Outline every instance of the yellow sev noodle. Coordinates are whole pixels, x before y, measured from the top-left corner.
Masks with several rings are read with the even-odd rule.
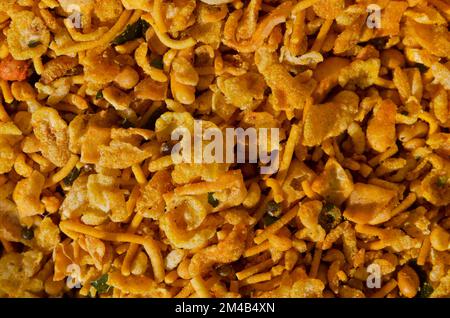
[[[57,55],[63,55],[68,54],[75,53],[92,49],[96,47],[108,44],[110,42],[124,29],[128,22],[133,11],[125,10],[121,15],[113,27],[107,32],[98,40],[84,42],[80,42],[69,45],[62,47],[53,47],[53,49]]]
[[[161,252],[157,243],[152,239],[148,237],[142,237],[137,235],[126,233],[115,233],[99,230],[93,227],[89,226],[73,221],[66,220],[60,222],[60,227],[63,232],[67,234],[74,232],[91,236],[103,240],[117,242],[125,242],[139,244],[143,246],[151,261],[152,266],[156,282],[160,282],[164,280],[165,272]]]
[[[127,213],[129,216],[133,212],[136,205],[137,200],[140,194],[140,189],[138,185],[136,185],[133,189],[126,204]],[[136,214],[129,228],[129,232],[132,231],[130,230],[135,231],[139,225],[142,220],[142,216],[139,215],[141,214]],[[140,217],[138,221],[136,220],[139,216]]]
[[[73,40],[78,42],[95,41],[97,40],[103,35],[107,32],[108,28],[104,27],[101,27],[90,33],[85,34],[77,31],[76,30],[71,24],[71,23],[68,19],[64,19],[64,24]]]
[[[5,122],[6,122],[10,121],[10,118],[5,109],[2,103],[0,101],[0,121]]]
[[[0,79],[0,88],[2,92],[3,98],[6,103],[12,103],[14,99],[11,92],[10,86],[6,80]]]
[[[268,241],[266,241],[258,245],[253,246],[248,249],[244,252],[244,257],[250,257],[258,254],[270,248],[270,242]]]
[[[414,203],[416,199],[416,195],[413,193],[409,193],[407,197],[396,207],[390,212],[391,218],[404,211]]]
[[[121,271],[124,276],[130,276],[132,263],[137,251],[138,251],[139,245],[132,243],[128,247],[123,263],[122,264]],[[137,184],[134,188],[126,205],[128,214],[131,214],[135,207],[137,199],[140,194],[139,186]],[[127,230],[128,233],[134,234],[137,229],[141,223],[143,219],[143,217],[140,213],[136,213],[133,218]]]
[[[11,243],[8,241],[4,239],[0,238],[0,242],[2,243],[4,250],[8,253],[13,252],[14,250],[14,249]]]
[[[276,178],[281,185],[286,178],[289,167],[291,162],[295,147],[299,140],[300,139],[301,131],[300,127],[297,125],[293,125],[290,132],[288,140],[285,147],[282,159],[280,165],[279,171]]]
[[[35,70],[38,75],[41,75],[44,70],[44,67],[40,55],[39,57],[35,57],[32,59]]]
[[[211,295],[202,278],[198,275],[191,279],[191,283],[193,288],[199,297],[204,298],[211,298]]]
[[[176,270],[173,270],[166,274],[164,281],[166,284],[172,284],[179,278],[178,274]]]
[[[271,188],[273,192],[274,201],[277,203],[279,203],[283,201],[283,192],[280,185],[278,181],[272,178],[270,178],[266,180],[266,182],[267,186]]]
[[[187,285],[183,287],[183,289],[174,297],[177,298],[185,298],[189,297],[194,290],[194,289],[191,283],[188,283]]]
[[[144,185],[147,181],[147,180],[143,171],[142,170],[141,166],[138,164],[134,164],[131,169],[132,169],[133,174],[134,174],[136,179],[140,185]]]
[[[137,251],[138,251],[139,247],[139,245],[134,243],[130,243],[129,246],[122,264],[121,271],[121,273],[125,276],[129,276],[131,273],[131,266]]]
[[[292,10],[294,12],[296,12],[304,10],[310,7],[320,0],[301,0],[296,4]]]
[[[429,124],[429,126],[428,135],[431,135],[435,133],[439,129],[439,125],[437,121],[434,116],[427,112],[422,112],[418,114],[419,119],[421,119]]]
[[[328,33],[334,20],[332,19],[329,19],[325,20],[321,27],[319,32],[311,49],[311,51],[315,51],[320,52],[320,51],[325,40],[326,36]]]
[[[243,281],[243,285],[247,285],[254,284],[266,281],[269,281],[272,277],[272,276],[271,272],[264,272],[266,273],[262,273],[256,274],[247,278]]]
[[[139,245],[132,243],[128,247],[121,269],[122,275],[129,276],[131,272],[131,266],[137,251],[138,251]],[[128,214],[131,214],[135,207],[137,199],[140,193],[139,186],[135,186],[126,205]],[[136,213],[133,218],[130,225],[127,230],[127,232],[133,234],[137,229],[141,223],[143,219],[143,215]]]
[[[270,191],[267,197],[264,198],[263,202],[259,205],[258,209],[254,215],[253,216],[254,222],[253,220],[252,224],[256,224],[264,215],[266,212],[266,208],[269,201],[273,199],[273,191]]]
[[[61,181],[67,176],[68,176],[71,171],[77,165],[79,158],[77,155],[72,154],[70,158],[64,167],[60,170],[51,176],[46,182],[45,187],[50,187],[56,184]]]
[[[269,260],[267,260],[245,269],[237,273],[236,274],[236,275],[239,280],[243,280],[269,267],[273,264],[273,262],[270,258]]]
[[[169,37],[166,33],[159,29],[155,22],[150,14],[145,14],[141,17],[145,20],[152,26],[159,40],[165,45],[170,48],[181,50],[184,49],[194,46],[197,42],[191,37],[181,40],[176,40]]]
[[[236,39],[224,40],[225,44],[244,53],[254,52],[259,46],[263,44],[264,40],[268,37],[276,26],[286,21],[287,16],[290,15],[292,7],[292,1],[288,1],[281,4],[267,15],[258,25],[251,39],[241,42],[237,42]],[[234,15],[236,20],[240,18],[238,15]]]
[[[128,24],[132,24],[139,20],[142,15],[142,10],[134,10],[134,11],[128,22]]]
[[[388,294],[397,286],[397,282],[393,279],[392,279],[389,281],[383,286],[378,291],[371,295],[371,298],[382,298],[386,296]]]
[[[146,74],[150,76],[153,80],[160,82],[167,82],[168,78],[166,74],[161,70],[154,67],[149,64],[147,57],[148,47],[146,43],[141,43],[135,51],[135,52],[134,56],[137,63],[143,70]]]
[[[309,275],[310,278],[314,278],[317,276],[318,270],[320,263],[322,253],[321,244],[322,243],[318,243],[316,246],[314,253],[313,259],[311,265]]]
[[[297,214],[299,208],[300,207],[296,206],[290,210],[279,219],[277,221],[265,228],[263,232],[254,238],[254,243],[259,244],[265,241],[270,235],[271,234],[275,233],[279,230],[294,218]]]
[[[431,246],[430,237],[428,236],[426,236],[423,241],[421,248],[419,252],[419,255],[417,259],[417,263],[419,266],[423,266],[425,263],[430,251]]]
[[[152,15],[154,19],[155,23],[158,27],[161,32],[167,32],[167,27],[164,21],[164,18],[162,12],[162,6],[163,0],[154,0],[153,6],[153,10]]]
[[[128,249],[130,244],[126,243],[122,243],[124,244],[119,245],[115,250],[118,255],[121,255],[125,253]]]

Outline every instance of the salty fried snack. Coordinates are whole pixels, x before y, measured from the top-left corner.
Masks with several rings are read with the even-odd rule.
[[[450,4],[443,0],[249,0],[1,0],[0,11],[0,297],[258,297],[450,297],[450,31]],[[275,145],[258,141],[258,146],[279,155],[279,169],[267,175],[258,173],[264,162],[177,162],[171,154],[176,142],[170,137],[180,129],[194,134],[197,123],[223,133],[229,128],[267,128],[277,130],[280,142]],[[374,266],[378,269],[379,287],[369,284]]]

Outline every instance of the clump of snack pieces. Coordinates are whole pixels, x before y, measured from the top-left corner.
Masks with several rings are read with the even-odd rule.
[[[450,49],[450,4],[445,0],[196,0],[1,0],[0,13],[0,297],[323,297],[450,297]],[[223,131],[230,127],[279,129],[279,169],[272,174],[260,174],[261,163],[173,162],[171,132],[180,127],[192,132],[195,122]]]

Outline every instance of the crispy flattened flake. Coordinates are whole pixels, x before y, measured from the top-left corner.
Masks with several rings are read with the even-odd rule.
[[[84,67],[84,79],[88,82],[99,85],[104,85],[114,81],[114,80],[120,72],[120,66],[114,59],[114,52],[109,49],[100,54],[94,51],[88,51],[84,60],[83,58],[82,64]]]
[[[393,36],[398,35],[400,31],[400,21],[404,12],[408,7],[408,3],[404,1],[390,1],[383,10],[381,14],[381,28],[377,29],[376,36],[387,36],[385,35]]]
[[[300,280],[294,283],[290,292],[290,296],[296,298],[322,298],[322,293],[325,288],[324,284],[321,280],[312,278],[305,278],[307,279]]]
[[[60,241],[60,231],[57,225],[56,226],[48,216],[46,219],[45,217],[36,229],[35,229],[34,233],[37,245],[43,250],[47,252],[51,252],[56,246]]]
[[[57,110],[47,107],[42,107],[33,113],[31,122],[33,129],[35,135],[39,141],[40,149],[44,157],[57,166],[60,167],[64,166],[70,158],[70,153],[68,148],[69,144],[68,127],[67,123],[61,118]]]
[[[192,276],[202,274],[209,270],[210,267],[217,263],[229,263],[238,260],[245,250],[245,245],[241,243],[245,241],[248,232],[247,227],[243,224],[237,224],[227,237],[216,245],[210,246],[195,254],[189,266],[189,271]]]
[[[33,251],[28,251],[22,254],[16,253],[8,253],[0,259],[0,294],[9,296],[10,297],[37,297],[44,288],[43,281],[37,278],[31,277],[40,269],[41,261],[43,256],[41,252]]]
[[[398,202],[397,194],[395,191],[386,189],[375,185],[359,183],[355,183],[354,188],[346,203],[346,208],[343,214],[345,218],[358,224],[377,224],[385,222],[391,218],[391,210]]]
[[[157,120],[155,126],[155,131],[158,141],[167,141],[171,139],[171,135],[174,130],[179,127],[186,128],[193,134],[194,123],[194,119],[191,114],[186,112],[178,113],[167,112],[161,115]]]
[[[18,212],[21,218],[29,216],[37,215],[45,213],[44,206],[40,200],[40,196],[45,182],[45,178],[42,174],[35,170],[31,173],[30,177],[22,180],[18,182],[14,190],[13,195],[13,199],[17,206]]]
[[[54,248],[52,255],[52,259],[54,263],[54,269],[53,280],[55,281],[59,281],[63,279],[67,276],[67,268],[68,270],[70,264],[73,264],[74,261],[67,256],[65,252],[65,248],[68,245],[64,245],[60,243]]]
[[[100,157],[100,146],[105,146],[106,148],[111,139],[110,136],[111,132],[110,128],[101,127],[94,124],[90,123],[87,128],[86,132],[83,136],[83,142],[81,145],[81,162],[88,164],[98,164]]]
[[[9,135],[18,136],[22,135],[22,131],[12,122],[7,122],[5,123],[0,123],[0,136],[3,135]]]
[[[259,11],[261,9],[262,1],[260,0],[251,0],[249,4],[245,9],[242,17],[240,22],[241,22],[237,29],[237,39],[247,39],[251,38],[255,31],[257,26]]]
[[[197,195],[195,196],[204,195],[210,193],[214,193],[214,199],[220,202],[214,207],[213,211],[219,211],[228,208],[240,205],[245,199],[247,192],[244,182],[242,172],[239,170],[232,170],[220,175],[215,181],[196,183],[194,187],[192,184],[178,187],[174,190],[174,194],[178,196],[189,195]]]
[[[63,219],[68,219],[72,218],[77,217],[82,214],[82,210],[86,208],[88,203],[87,188],[87,183],[88,175],[82,175],[77,178],[73,183],[70,190],[67,192],[63,202],[60,209]]]
[[[395,144],[396,136],[395,119],[397,108],[395,104],[390,100],[384,100],[375,106],[373,114],[368,123],[367,131],[366,131],[368,143],[371,148],[379,152],[383,152],[387,149]]]
[[[433,298],[447,298],[450,293],[450,276],[448,273],[447,275],[440,279],[439,285],[434,290],[431,294],[430,297]]]
[[[136,128],[112,128],[111,131],[111,138],[115,140],[126,142],[137,146],[138,145],[144,140],[148,140],[153,137],[154,133],[151,131],[146,129]]]
[[[315,81],[311,81],[307,83],[302,83],[300,79],[292,77],[284,66],[280,63],[278,61],[274,54],[270,53],[267,49],[260,48],[255,54],[255,63],[258,68],[258,70],[264,77],[267,84],[271,89],[274,100],[274,108],[277,110],[285,110],[290,116],[295,109],[302,109],[315,86]]]
[[[298,214],[300,220],[305,227],[305,228],[296,233],[296,237],[300,239],[305,239],[310,240],[314,242],[322,242],[324,239],[326,234],[325,231],[319,223],[319,216],[323,207],[321,201],[308,201],[310,202],[302,203],[300,206]]]
[[[72,57],[66,56],[59,56],[51,60],[44,65],[44,70],[41,76],[41,80],[43,84],[48,84],[54,80],[59,78],[65,75],[69,71],[75,67],[78,63],[77,59]]]
[[[17,60],[26,60],[43,55],[47,51],[50,40],[50,33],[40,17],[38,17],[31,11],[22,10],[24,11],[17,12],[13,15],[11,24],[6,34],[10,53]]]
[[[197,41],[209,45],[215,49],[218,49],[221,41],[221,32],[223,23],[221,20],[216,22],[204,23],[199,23],[194,25],[187,30],[187,33],[191,36]]]
[[[349,6],[342,12],[336,17],[336,22],[340,25],[344,26],[344,30],[337,36],[334,42],[333,53],[339,54],[350,51],[355,48],[356,44],[360,41],[360,37],[361,31],[367,20],[366,19],[367,16],[366,11],[366,6],[359,4]]]
[[[437,62],[436,62],[431,65],[431,70],[434,77],[436,81],[440,83],[446,90],[450,90],[450,71],[447,65],[444,65]]]
[[[121,0],[122,3],[125,8],[125,9],[130,10],[136,10],[136,9],[145,11],[146,12],[151,12],[153,7],[151,3],[146,0]]]
[[[324,19],[333,19],[341,13],[344,9],[345,5],[345,1],[343,0],[322,0],[324,1],[319,1],[315,3],[312,7],[317,16],[318,16]]]
[[[265,84],[263,76],[258,73],[248,72],[243,75],[235,77],[224,76],[218,77],[217,82],[218,87],[224,95],[227,102],[243,110],[253,110],[260,104],[264,96]]]
[[[10,172],[14,164],[17,154],[13,147],[7,142],[0,137],[0,174],[6,173]]]
[[[69,124],[68,128],[69,144],[69,149],[71,152],[79,154],[81,151],[81,146],[83,142],[83,137],[87,130],[88,120],[88,116],[84,115],[77,115]]]
[[[405,250],[409,250],[413,248],[420,248],[420,241],[405,234],[402,230],[398,229],[385,229],[380,232],[379,236],[382,246],[386,247],[390,247],[396,252],[400,252]]]
[[[376,58],[371,58],[365,61],[361,60],[354,60],[351,64],[347,66],[342,69],[339,75],[339,84],[343,87],[348,84],[352,84],[357,86],[361,88],[366,88],[374,84],[375,81],[378,77],[380,66],[380,60]]]
[[[121,222],[127,219],[129,215],[128,214],[125,201],[124,191],[119,188],[114,177],[107,176],[99,174],[92,174],[94,175],[89,175],[87,183],[87,193],[90,206],[98,209],[106,213],[110,213],[110,218],[115,222]]]
[[[318,84],[314,92],[315,102],[321,102],[327,93],[334,87],[339,84],[338,78],[340,73],[343,68],[347,66],[350,62],[346,59],[338,57],[331,57],[326,59],[322,62],[318,64],[313,74],[313,78],[317,80]]]
[[[429,146],[439,154],[443,156],[450,156],[450,134],[446,133],[436,133],[429,136],[429,137],[426,142]]]
[[[165,99],[167,94],[168,84],[167,82],[158,82],[149,77],[147,77],[134,87],[134,92],[136,97],[140,99],[145,100],[161,101]]]
[[[106,101],[108,101],[116,110],[121,111],[125,110],[129,107],[132,100],[130,96],[125,92],[113,86],[110,86],[103,89],[102,94]]]
[[[22,227],[20,224],[17,212],[17,208],[14,203],[6,199],[0,199],[0,237],[8,241],[17,242],[21,242],[21,237]]]
[[[117,19],[122,12],[123,10],[122,4],[120,0],[101,0],[96,2],[96,4],[94,8],[94,14],[98,17],[100,21],[104,22],[105,21],[110,21],[114,19]]]
[[[413,19],[415,22],[425,24],[446,24],[446,21],[444,17],[440,14],[438,10],[437,10],[432,7],[425,6],[421,6],[412,9],[408,9],[405,13],[404,15]]]
[[[164,212],[166,205],[164,200],[163,195],[173,189],[172,180],[170,173],[164,170],[162,171],[157,171],[150,180],[145,187],[141,190],[141,194],[137,201],[136,206],[136,211],[145,217],[155,219],[159,219]]]
[[[160,286],[153,280],[146,276],[142,275],[132,275],[125,277],[119,272],[112,272],[108,274],[108,279],[107,283],[114,288],[120,289],[123,293],[138,296],[144,297],[161,298],[166,298],[170,296],[169,292],[162,286]]]
[[[172,62],[172,73],[175,79],[180,83],[185,85],[196,86],[199,80],[199,77],[197,72],[189,60],[184,57],[176,57]]]
[[[174,184],[186,184],[201,180],[208,181],[212,181],[217,180],[218,176],[224,173],[227,169],[227,165],[218,163],[205,164],[187,163],[176,164],[172,172],[172,176]]]
[[[358,112],[359,97],[354,92],[348,91],[342,91],[335,96],[330,102],[317,105],[308,105],[304,111],[304,133],[303,145],[308,146],[318,145],[324,140],[328,138],[337,136],[346,130]]]
[[[100,270],[102,269],[103,261],[103,257],[105,256],[106,250],[106,246],[104,242],[96,238],[88,236],[82,236],[77,241],[81,248],[85,250],[92,258],[97,269]]]
[[[314,180],[311,186],[312,189],[323,197],[326,201],[334,204],[339,206],[346,200],[351,193],[353,189],[353,184],[352,180],[350,176],[334,158],[330,158],[327,162],[324,169],[323,173],[316,178]]]
[[[447,170],[447,175],[445,171],[434,171],[430,173],[421,181],[419,190],[418,194],[424,198],[428,201],[437,206],[445,206],[450,204],[450,181],[448,181],[448,176],[450,175],[450,171]]]
[[[124,169],[130,167],[135,164],[140,163],[145,160],[151,156],[151,152],[147,150],[143,150],[131,144],[117,140],[112,140],[109,145],[99,145],[99,159],[98,164],[103,167],[115,169]]]
[[[408,18],[406,22],[406,27],[405,31],[421,46],[430,52],[430,53],[439,57],[447,57],[450,50],[450,35],[445,26],[430,25],[418,23]]]
[[[222,222],[221,218],[214,215],[208,216],[206,217],[200,226],[193,230],[188,230],[184,212],[185,209],[182,205],[173,210],[165,213],[160,219],[160,227],[164,232],[172,245],[177,248],[190,249],[202,247],[216,232],[216,227]]]
[[[166,12],[166,19],[168,20],[169,30],[171,32],[177,32],[185,30],[195,22],[195,18],[193,14],[196,7],[196,0],[182,0],[180,1],[176,1],[167,3]]]

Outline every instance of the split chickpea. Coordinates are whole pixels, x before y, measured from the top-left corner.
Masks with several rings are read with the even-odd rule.
[[[431,244],[434,249],[442,252],[448,250],[450,246],[450,233],[441,227],[440,226],[436,226],[432,231],[430,236],[430,240]]]
[[[398,272],[397,277],[397,281],[399,289],[401,294],[408,298],[412,298],[418,293],[420,283],[419,278],[416,272],[410,266],[406,265]]]

